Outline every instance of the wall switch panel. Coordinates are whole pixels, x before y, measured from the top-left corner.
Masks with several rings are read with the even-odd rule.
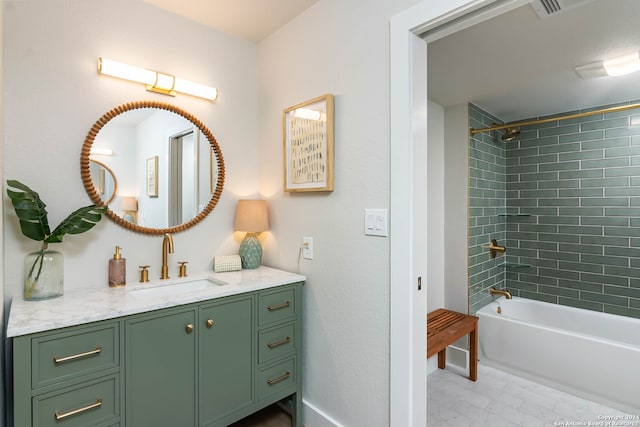
[[[380,236],[384,237],[388,236],[388,209],[365,209],[364,230],[365,235]]]
[[[313,259],[313,237],[307,236],[303,236],[303,258],[306,259]]]

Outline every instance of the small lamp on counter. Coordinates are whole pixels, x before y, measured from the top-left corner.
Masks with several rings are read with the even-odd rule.
[[[262,200],[239,200],[237,204],[235,216],[234,231],[239,231],[247,233],[240,245],[239,252],[243,269],[253,269],[259,267],[261,263],[262,253],[262,248],[257,236],[259,232],[267,231],[269,228],[266,201]]]
[[[138,209],[137,204],[137,197],[121,197],[120,202],[120,209],[123,214],[123,219],[127,221],[136,224],[136,214]]]

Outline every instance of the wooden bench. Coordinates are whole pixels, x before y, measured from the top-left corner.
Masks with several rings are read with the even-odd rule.
[[[441,308],[427,314],[427,359],[438,352],[438,368],[444,369],[446,364],[446,347],[468,334],[470,338],[469,371],[469,379],[476,382],[477,376],[478,346],[478,317],[464,314]]]

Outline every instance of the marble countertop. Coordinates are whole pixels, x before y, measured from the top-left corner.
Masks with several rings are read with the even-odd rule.
[[[103,320],[111,319],[134,314],[254,291],[307,280],[305,276],[264,266],[256,269],[222,273],[204,273],[178,279],[172,279],[144,284],[136,284],[118,288],[111,288],[83,290],[75,290],[55,299],[36,301],[26,301],[15,296],[11,305],[7,327],[7,337],[12,337]],[[218,284],[201,288],[195,287],[186,291],[179,289],[180,284],[207,279]],[[176,292],[137,292],[154,287],[158,288],[176,284]]]

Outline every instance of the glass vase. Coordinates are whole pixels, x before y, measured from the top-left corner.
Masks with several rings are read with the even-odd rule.
[[[24,289],[23,296],[25,300],[39,300],[55,298],[63,295],[63,281],[64,259],[63,254],[57,251],[49,250],[45,244],[40,250],[27,254],[24,261]]]

